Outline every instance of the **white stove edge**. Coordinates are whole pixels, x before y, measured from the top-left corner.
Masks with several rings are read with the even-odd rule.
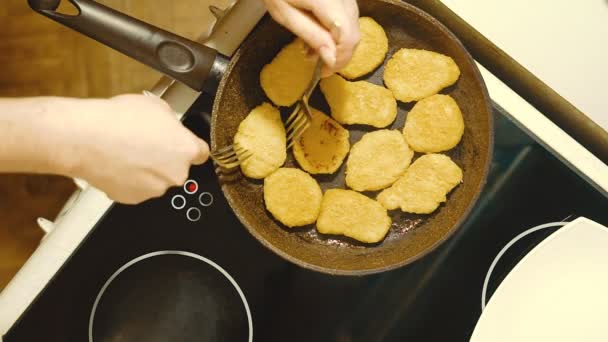
[[[0,294],[0,339],[20,317],[31,303],[43,289],[111,206],[113,202],[97,189],[88,187],[81,194],[68,215],[63,216],[55,223],[55,227],[43,240],[37,249],[11,281]],[[603,194],[608,194],[608,167],[577,142],[558,127],[506,85],[482,66],[478,64],[492,99],[507,112],[515,123]],[[243,39],[266,12],[260,0],[240,0],[234,8],[235,15],[228,16],[222,26],[205,44],[215,48],[225,55],[231,55]],[[177,112],[184,112],[196,99],[199,94],[176,82],[166,93],[164,97]],[[441,0],[457,13],[457,8],[451,0]],[[242,37],[237,42],[236,36]],[[244,16],[248,21],[243,21]]]

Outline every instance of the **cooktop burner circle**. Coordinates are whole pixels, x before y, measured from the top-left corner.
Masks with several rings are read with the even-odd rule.
[[[250,308],[243,292],[232,276],[223,268],[208,258],[186,251],[167,250],[154,252],[142,255],[126,263],[110,276],[97,295],[90,314],[88,331],[89,342],[120,341],[145,341],[149,342],[173,340],[186,341],[253,341],[253,326]]]

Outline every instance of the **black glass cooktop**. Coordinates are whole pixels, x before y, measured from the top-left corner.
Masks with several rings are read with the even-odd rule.
[[[21,318],[4,337],[5,342],[41,341],[248,341],[251,335],[255,341],[467,341],[480,314],[480,292],[485,273],[493,258],[503,245],[520,232],[537,224],[582,216],[608,225],[605,199],[515,126],[496,107],[496,148],[488,183],[477,206],[462,229],[433,253],[411,265],[386,273],[362,277],[330,276],[313,272],[286,262],[266,249],[247,233],[232,213],[219,188],[211,163],[193,169],[185,188],[173,189],[163,197],[137,206],[114,205]],[[204,139],[209,135],[205,112],[209,110],[210,98],[201,97],[189,111],[185,124]],[[522,243],[505,257],[495,272],[492,288],[532,245],[548,233],[539,233]]]

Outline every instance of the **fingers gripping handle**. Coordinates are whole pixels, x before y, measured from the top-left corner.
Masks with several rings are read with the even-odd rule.
[[[80,12],[76,15],[66,15],[56,12],[61,0],[28,0],[30,7],[39,13],[102,43],[155,69],[177,80],[198,91],[205,90],[210,86],[206,83],[217,84],[218,79],[211,79],[206,82],[211,73],[211,78],[217,78],[217,73],[211,71],[218,55],[215,50],[171,33],[119,12],[91,0],[69,0]]]

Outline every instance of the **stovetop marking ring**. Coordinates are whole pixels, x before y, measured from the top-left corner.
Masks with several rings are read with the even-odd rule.
[[[89,342],[93,342],[93,323],[97,307],[101,298],[108,287],[117,276],[130,267],[141,261],[157,256],[168,255],[177,255],[189,257],[202,261],[212,266],[228,279],[237,291],[242,301],[246,311],[249,330],[248,342],[253,342],[253,328],[251,312],[247,301],[243,292],[236,281],[234,279],[226,270],[211,260],[197,254],[185,251],[173,250],[166,250],[148,253],[131,260],[121,267],[113,274],[109,278],[102,287],[96,298],[92,308],[89,320],[89,329],[88,327]]]

